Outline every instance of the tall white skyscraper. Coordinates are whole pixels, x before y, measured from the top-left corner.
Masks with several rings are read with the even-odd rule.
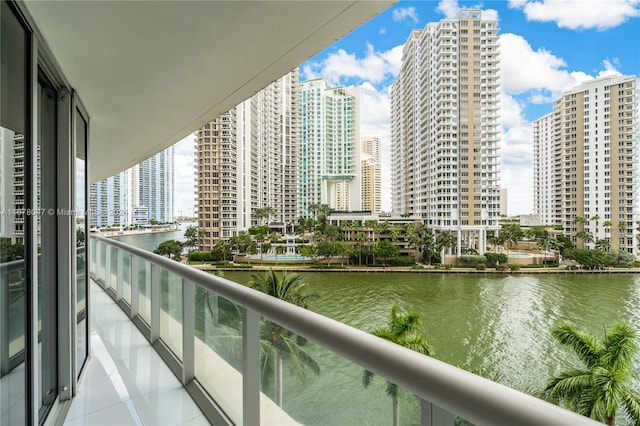
[[[636,76],[611,76],[588,81],[564,93],[554,102],[554,112],[534,121],[534,188],[536,212],[550,224],[562,226],[564,233],[579,247],[608,246],[611,251],[623,250],[636,254],[638,246],[635,229],[639,217],[638,198],[638,86]]]
[[[296,220],[297,194],[296,190],[298,159],[297,132],[298,70],[295,69],[196,132],[197,142],[197,162],[196,166],[198,225],[205,233],[200,249],[210,250],[218,240],[230,238],[238,232],[269,221],[270,226],[283,229],[294,224]],[[269,218],[260,217],[256,214],[258,209],[272,209]]]
[[[133,225],[145,222],[140,216],[140,212],[148,212],[148,221],[154,220],[158,222],[173,222],[174,186],[174,147],[172,146],[137,165],[108,178],[90,185],[89,205],[92,212],[90,223],[92,227]]]
[[[323,79],[315,79],[300,83],[300,97],[299,116],[300,122],[299,151],[298,198],[298,216],[303,217],[310,217],[309,206],[313,204],[326,204],[336,210],[361,210],[361,196],[359,114],[359,88],[332,87]]]
[[[461,254],[462,247],[473,248],[484,254],[487,230],[499,229],[500,193],[499,177],[500,159],[500,121],[499,108],[500,86],[499,44],[497,21],[483,17],[480,10],[460,10],[458,17],[427,24],[423,30],[416,30],[411,33],[404,47],[400,73],[391,88],[392,200],[393,212],[401,214],[410,213],[423,218],[431,229],[438,231],[451,230],[456,238],[457,255]]]
[[[137,204],[133,204],[129,210],[131,213],[134,207],[143,206],[148,208],[149,216],[149,220],[154,220],[160,222],[173,222],[174,198],[173,192],[174,188],[175,173],[174,166],[174,145],[166,149],[135,166],[131,172],[133,182],[137,179],[137,187],[134,182],[131,191],[131,196],[132,202],[137,201]]]

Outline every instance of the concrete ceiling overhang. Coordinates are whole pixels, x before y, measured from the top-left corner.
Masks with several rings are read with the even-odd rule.
[[[178,141],[204,124],[252,95],[393,4],[397,0],[365,1],[28,1],[24,3],[63,73],[79,96],[90,116],[90,181],[97,181],[134,165]]]

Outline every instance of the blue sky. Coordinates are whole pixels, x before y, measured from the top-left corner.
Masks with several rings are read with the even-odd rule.
[[[531,122],[552,110],[552,101],[564,91],[589,79],[609,74],[640,75],[640,0],[525,0],[470,2],[445,0],[441,1],[402,1],[300,65],[301,79],[323,77],[335,85],[361,87],[361,135],[380,136],[383,149],[382,162],[383,186],[383,210],[390,210],[390,118],[388,89],[400,68],[402,47],[412,29],[423,29],[427,23],[455,16],[460,8],[480,8],[484,13],[498,17],[500,30],[502,100],[501,111],[503,126],[502,155],[502,186],[509,189],[508,202],[509,215],[533,213],[532,150]],[[189,191],[193,192],[193,137],[181,143],[176,152],[176,209],[192,212],[193,197],[189,198]],[[192,174],[180,176],[183,169]],[[183,180],[185,191],[181,191]]]

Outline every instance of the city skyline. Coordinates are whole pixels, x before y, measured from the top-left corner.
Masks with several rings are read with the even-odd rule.
[[[533,191],[532,168],[533,146],[532,121],[552,111],[553,101],[565,91],[591,78],[618,73],[638,76],[640,72],[640,56],[637,50],[629,48],[628,40],[640,38],[640,7],[638,1],[592,1],[587,8],[582,1],[552,2],[511,1],[507,2],[490,2],[480,6],[484,13],[496,13],[499,19],[502,72],[502,117],[503,127],[501,184],[509,190],[509,214],[527,214],[533,212]],[[373,135],[380,137],[382,148],[382,209],[390,210],[390,134],[389,87],[399,72],[402,47],[412,29],[424,29],[425,24],[456,15],[459,8],[475,6],[469,3],[448,0],[420,2],[402,1],[310,59],[301,65],[301,80],[324,76],[330,83],[360,88],[362,97],[362,136]],[[188,136],[176,148],[176,212],[193,212],[193,136]]]

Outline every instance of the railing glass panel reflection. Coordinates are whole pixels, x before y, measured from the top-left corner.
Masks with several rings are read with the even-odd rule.
[[[342,418],[340,404],[362,404],[372,392],[362,387],[362,372],[365,368],[416,396],[420,408],[416,418],[401,421],[429,425],[479,424],[506,425],[599,424],[582,416],[391,343],[318,314],[289,304],[225,279],[113,240],[91,237],[91,276],[113,296],[148,338],[213,423],[256,424],[359,424],[387,422],[362,410],[359,418]],[[291,337],[291,344],[301,335],[312,345],[320,371],[331,369],[341,363],[358,374],[334,375],[338,378],[327,390],[314,381],[313,368],[308,369],[304,385],[287,366],[278,369],[277,350],[272,351],[267,337],[277,332]],[[309,403],[297,406],[285,396],[294,394],[309,394],[307,401],[323,400],[323,404]],[[261,363],[267,353],[276,359],[271,363]],[[389,421],[393,404],[389,399]]]

